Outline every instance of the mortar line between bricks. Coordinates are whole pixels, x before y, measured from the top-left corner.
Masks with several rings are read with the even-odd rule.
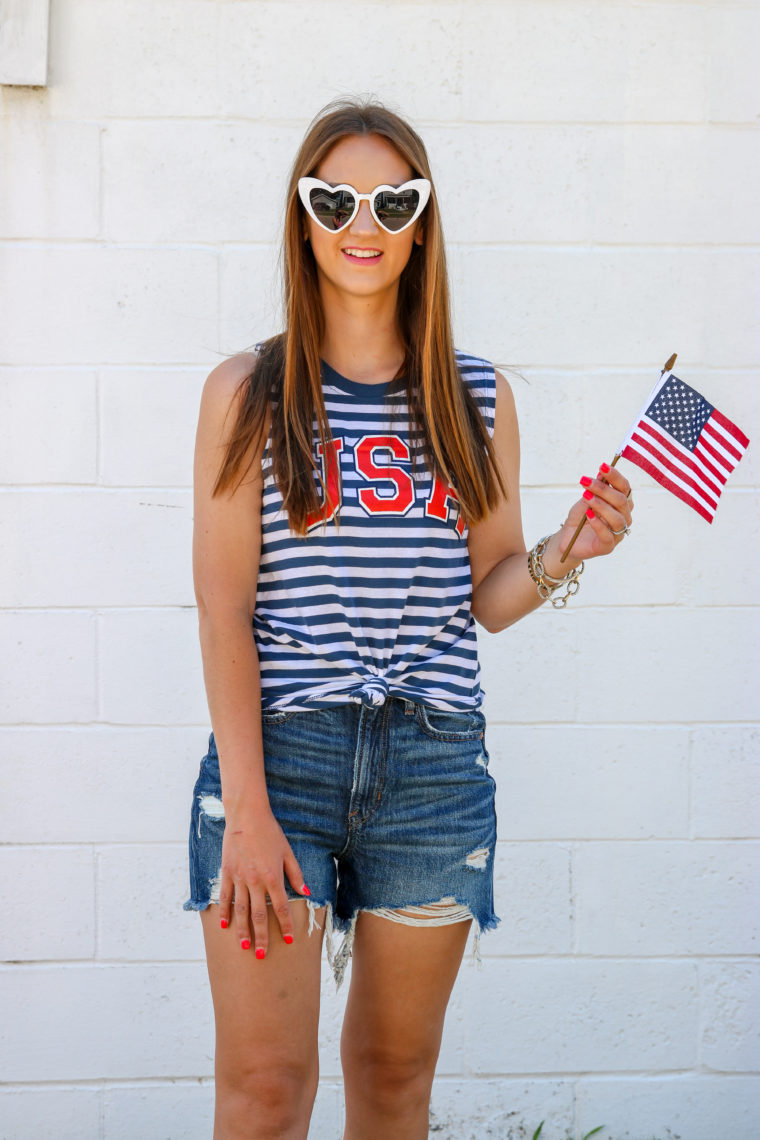
[[[534,252],[538,249],[554,252],[574,250],[590,253],[600,253],[612,250],[636,253],[655,251],[686,253],[695,251],[754,253],[760,251],[760,242],[639,242],[593,241],[583,240],[563,242],[525,241],[511,241],[506,239],[499,242],[464,242],[448,241],[447,248],[451,251],[467,250],[526,251]],[[45,251],[58,247],[66,249],[73,247],[132,251],[139,250],[158,252],[204,252],[216,255],[227,251],[256,250],[268,250],[274,253],[277,247],[271,242],[217,240],[211,241],[182,241],[158,242],[147,240],[129,242],[103,239],[2,237],[0,247],[17,247],[37,251]]]
[[[750,844],[760,842],[760,834],[755,835],[697,836],[668,835],[642,836],[595,836],[549,835],[534,837],[509,836],[497,838],[497,845],[518,844],[522,846],[530,844],[553,844],[560,845],[569,843],[579,845],[614,843],[666,844]],[[60,849],[64,850],[88,847],[107,849],[113,848],[176,847],[182,850],[186,845],[186,840],[148,839],[138,840],[79,839],[68,841],[28,841],[0,840],[0,849],[38,849],[48,851]]]
[[[704,721],[686,720],[610,722],[588,721],[548,721],[544,719],[531,721],[522,721],[514,719],[504,720],[489,717],[488,726],[501,726],[511,728],[541,728],[553,730],[602,730],[623,728],[642,731],[657,731],[694,729],[742,729],[753,730],[760,727],[760,721],[738,720]],[[167,726],[166,722],[157,723],[145,722],[102,721],[52,722],[0,722],[0,731],[48,732],[52,730],[78,732],[82,729],[139,732],[149,733],[158,730],[173,732],[177,730],[210,731],[208,722],[174,722]]]
[[[481,952],[484,962],[517,964],[554,963],[616,963],[627,966],[657,964],[697,965],[705,963],[735,964],[741,966],[757,964],[757,952],[753,950],[741,954],[733,953],[691,953],[650,955],[569,953],[511,955],[490,953],[483,948]],[[128,969],[148,969],[204,965],[206,960],[203,956],[194,958],[157,959],[153,958],[45,959],[38,960],[10,959],[0,962],[0,974],[19,972],[29,973],[56,970],[62,967],[73,970],[105,970],[117,967]]]
[[[0,364],[0,372],[25,371],[30,368],[43,369],[51,373],[80,372],[84,370],[98,371],[104,369],[128,372],[144,371],[154,376],[157,370],[166,372],[196,370],[200,372],[209,368],[211,364],[195,361],[168,361],[156,363],[149,361],[126,362],[122,361],[83,361],[67,363],[27,360],[22,363],[10,362]],[[580,364],[565,364],[561,362],[525,363],[515,362],[507,367],[528,369],[536,376],[562,374],[581,379],[597,375],[606,375],[612,370],[624,370],[627,377],[634,379],[640,376],[649,376],[659,370],[660,360],[647,364],[631,365],[630,361],[596,363],[587,367]],[[692,372],[714,372],[722,375],[735,373],[741,375],[753,371],[760,371],[760,363],[744,365],[727,364],[723,366],[691,361],[688,366]]]

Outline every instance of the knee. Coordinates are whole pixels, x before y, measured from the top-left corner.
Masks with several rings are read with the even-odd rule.
[[[316,1066],[311,1070],[287,1063],[236,1066],[234,1071],[216,1072],[216,1111],[218,1122],[223,1127],[223,1135],[231,1140],[265,1140],[300,1134],[299,1125],[303,1125],[303,1134],[312,1109],[318,1083],[318,1072]]]
[[[343,1059],[344,1067],[351,1070],[356,1083],[363,1091],[365,1096],[380,1108],[402,1110],[405,1105],[417,1105],[421,1098],[429,1096],[435,1071],[437,1053],[427,1052],[423,1049],[413,1052],[375,1048],[365,1048],[359,1055]]]

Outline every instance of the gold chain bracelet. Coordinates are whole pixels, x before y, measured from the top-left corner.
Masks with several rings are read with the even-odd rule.
[[[562,608],[566,606],[568,597],[577,593],[580,587],[579,576],[584,571],[584,561],[562,578],[554,578],[545,571],[542,560],[548,543],[552,535],[546,535],[536,543],[528,554],[528,568],[531,577],[536,584],[538,593],[542,600],[550,600],[554,608]],[[565,594],[555,598],[552,593],[563,584],[568,585]]]

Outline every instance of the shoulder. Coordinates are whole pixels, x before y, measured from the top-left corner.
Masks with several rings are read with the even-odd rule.
[[[224,419],[232,406],[238,404],[244,392],[245,382],[253,370],[257,358],[255,352],[241,352],[220,362],[208,373],[203,387],[201,399],[201,414],[215,420]]]

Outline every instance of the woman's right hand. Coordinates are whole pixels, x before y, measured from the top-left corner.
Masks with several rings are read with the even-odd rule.
[[[293,943],[293,922],[284,882],[284,874],[294,889],[302,896],[309,896],[300,866],[274,814],[269,809],[255,814],[248,813],[226,821],[223,839],[220,893],[220,921],[223,928],[229,926],[233,909],[236,935],[243,949],[250,949],[252,936],[257,958],[264,958],[268,947],[268,894],[285,942]]]

